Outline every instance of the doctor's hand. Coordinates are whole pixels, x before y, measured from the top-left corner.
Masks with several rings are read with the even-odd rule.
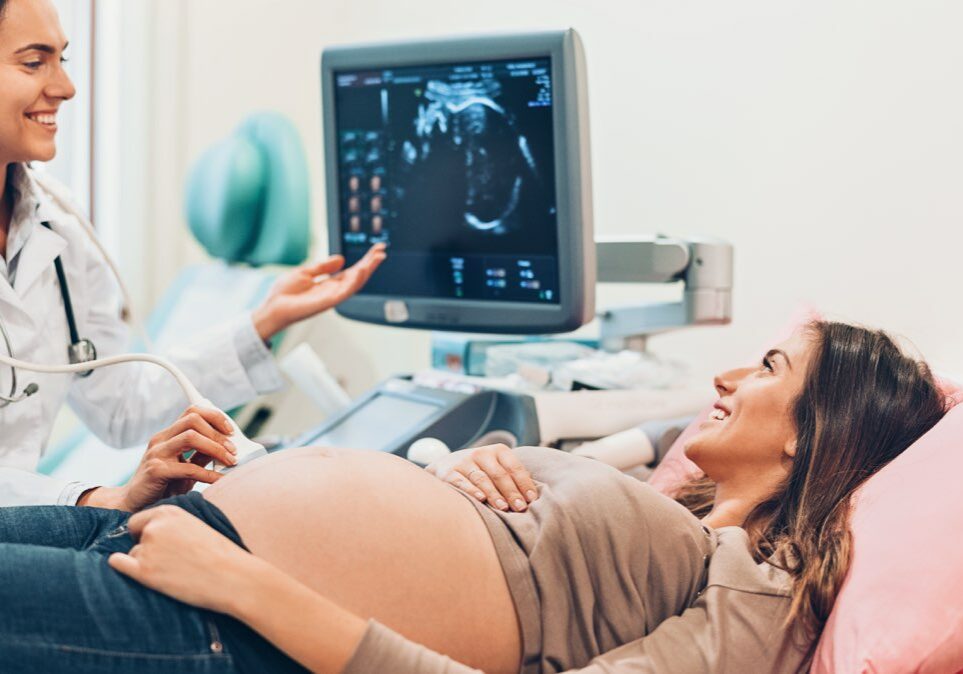
[[[172,425],[152,438],[134,474],[125,486],[119,487],[99,487],[85,493],[76,505],[110,508],[135,512],[164,498],[190,491],[197,482],[214,483],[223,475],[204,468],[213,459],[227,465],[236,465],[236,450],[228,438],[233,429],[223,413],[205,408],[191,407]]]
[[[538,497],[538,490],[529,472],[518,459],[511,448],[502,443],[457,451],[427,466],[426,470],[440,479],[451,484],[462,491],[503,511],[512,510],[518,512],[524,511],[530,503]]]
[[[155,590],[171,596],[186,603],[217,612],[231,613],[230,601],[243,587],[246,580],[257,575],[259,560],[183,509],[168,505],[163,505],[132,515],[127,524],[130,534],[138,543],[127,553],[113,553],[108,560],[112,568]]]
[[[266,300],[253,313],[254,325],[261,338],[265,341],[294,323],[320,313],[335,306],[350,297],[362,287],[386,257],[385,244],[379,243],[372,246],[358,262],[347,269],[343,269],[345,261],[341,255],[332,256],[319,263],[303,265],[281,277],[275,284]]]

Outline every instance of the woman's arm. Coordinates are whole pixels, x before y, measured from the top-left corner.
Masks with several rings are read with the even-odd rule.
[[[131,535],[140,541],[127,554],[115,553],[108,560],[112,567],[151,588],[193,605],[232,616],[244,622],[313,672],[342,672],[366,631],[366,621],[330,602],[267,562],[250,554],[188,513],[174,506],[161,506],[133,515],[128,524]]]
[[[190,514],[175,506],[161,506],[137,514],[129,519],[128,528],[138,542],[128,554],[114,553],[109,558],[109,566],[149,587],[186,603],[232,616],[245,623],[291,657],[314,673],[368,674],[373,671],[390,671],[396,674],[482,674],[475,670],[409,641],[374,621],[368,622],[323,597],[267,562],[247,552]]]
[[[359,290],[385,258],[384,246],[374,246],[357,264],[343,270],[344,258],[331,258],[319,264],[301,266],[280,277],[266,300],[254,313],[218,326],[199,320],[185,340],[164,353],[220,409],[231,409],[252,400],[256,395],[283,387],[283,379],[264,340],[295,322],[331,308]],[[152,364],[135,363],[98,370],[92,377],[72,379],[67,402],[93,433],[112,447],[128,447],[140,443],[160,427],[174,422],[184,404],[184,394],[168,372]],[[85,294],[75,301],[86,310],[80,321],[84,335],[92,340],[101,356],[115,355],[130,350],[130,328],[119,318],[119,297],[112,274],[89,243],[80,242],[90,251],[84,262]]]
[[[367,627],[366,621],[336,605],[270,564],[248,554],[250,565],[237,568],[239,582],[230,592],[235,595],[229,614],[248,625],[273,644],[313,672],[335,673],[342,672],[360,643]]]

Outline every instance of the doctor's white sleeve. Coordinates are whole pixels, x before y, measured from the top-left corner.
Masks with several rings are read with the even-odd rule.
[[[75,505],[83,492],[96,486],[90,483],[71,481],[39,474],[34,472],[10,467],[0,467],[0,507],[43,505]]]
[[[69,404],[90,429],[103,441],[115,447],[125,447],[144,442],[154,434],[172,424],[188,405],[188,400],[172,376],[159,366],[148,363],[126,363],[96,370],[87,377],[73,379],[68,396]],[[202,314],[197,319],[197,333],[184,336],[184,341],[163,354],[177,365],[205,397],[225,412],[249,401],[257,395],[282,388],[284,382],[270,351],[257,334],[250,315],[243,315],[227,325],[207,325]],[[113,278],[98,256],[93,255],[88,258],[86,296],[90,300],[78,332],[93,341],[100,357],[119,354],[130,350],[130,331],[119,315],[119,293]]]

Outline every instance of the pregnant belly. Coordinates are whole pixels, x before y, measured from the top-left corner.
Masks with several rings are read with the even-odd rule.
[[[521,649],[518,625],[508,588],[487,529],[473,506],[449,487],[401,458],[376,452],[319,448],[304,448],[279,452],[237,469],[204,492],[205,497],[224,511],[254,555],[264,558],[338,604],[365,618],[374,618],[411,639],[485,671],[518,671]]]

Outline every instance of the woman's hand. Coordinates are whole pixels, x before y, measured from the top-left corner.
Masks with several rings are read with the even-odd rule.
[[[254,325],[261,338],[266,340],[294,323],[332,308],[351,296],[363,286],[386,257],[385,244],[379,243],[372,246],[361,260],[342,272],[345,260],[341,255],[332,256],[320,263],[303,265],[284,275],[276,282],[267,298],[253,313]]]
[[[108,560],[111,567],[150,588],[192,605],[214,611],[231,614],[236,608],[231,601],[242,591],[247,580],[256,577],[260,561],[197,518],[177,506],[163,505],[133,515],[128,522],[129,532],[138,543],[127,553],[113,553]]]
[[[497,444],[458,451],[426,467],[427,471],[481,501],[486,501],[500,510],[524,511],[530,503],[538,497],[538,490],[530,474],[517,458],[511,448],[503,444]]]
[[[100,487],[83,494],[77,505],[111,508],[135,512],[163,498],[190,491],[197,482],[212,483],[223,477],[218,473],[204,468],[212,459],[227,465],[236,465],[236,450],[227,437],[233,430],[227,418],[220,412],[205,408],[191,407],[171,426],[153,437],[132,478],[122,487]],[[195,452],[188,460],[184,454]]]

